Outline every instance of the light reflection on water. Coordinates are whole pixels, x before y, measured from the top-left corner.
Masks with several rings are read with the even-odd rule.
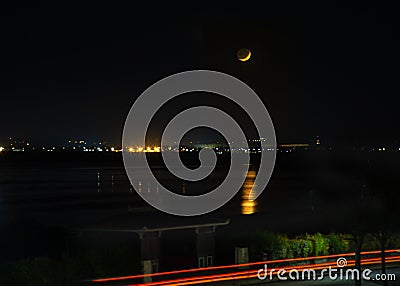
[[[57,169],[53,168],[21,169],[9,168],[0,171],[0,213],[6,213],[25,212],[31,214],[51,213],[52,219],[59,213],[61,217],[66,211],[73,218],[80,216],[82,211],[86,211],[88,219],[92,213],[95,217],[100,208],[102,212],[111,211],[116,211],[126,212],[127,205],[138,206],[145,203],[135,193],[150,193],[158,196],[162,186],[158,184],[153,185],[140,176],[130,183],[123,169],[113,168],[89,168],[83,169],[69,168]],[[258,207],[255,202],[249,200],[257,171],[249,171],[246,175],[246,180],[236,199],[232,201],[234,208],[229,208],[229,212],[249,214],[261,211],[259,202]],[[195,195],[203,191],[204,184],[195,185],[186,183],[183,186],[182,181],[171,183],[168,176],[164,175],[165,170],[158,170],[160,177],[165,180],[168,186],[175,187],[176,193],[182,194]],[[217,172],[215,176],[211,178],[211,186],[225,174]],[[53,211],[56,207],[60,211],[56,213]],[[106,206],[109,201],[111,206]]]
[[[256,176],[256,170],[249,170],[246,175],[245,181],[242,187],[241,192],[241,214],[248,215],[256,213],[258,210],[257,205],[257,201],[252,199],[256,198],[255,197],[255,192],[253,192],[253,188]],[[143,182],[138,180],[137,184],[131,185],[130,189],[131,193],[135,188],[140,194],[143,190]],[[145,183],[147,186],[147,192],[150,193],[155,189],[155,196],[159,190],[159,185],[151,186],[147,183]],[[184,195],[186,192],[186,186],[183,182],[181,189],[181,193]]]
[[[254,185],[254,183],[256,176],[256,171],[253,170],[249,170],[246,176],[245,182],[244,182],[241,193],[242,193],[241,209],[241,213],[245,215],[253,214],[253,213],[257,212],[257,202],[254,200],[255,194],[252,190]]]

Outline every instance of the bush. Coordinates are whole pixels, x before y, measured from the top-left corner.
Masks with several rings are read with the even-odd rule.
[[[350,252],[350,242],[346,235],[342,234],[330,233],[326,237],[329,242],[329,246],[328,253],[331,254],[337,254]]]
[[[329,242],[321,233],[317,233],[312,235],[306,234],[306,239],[312,243],[313,249],[310,254],[313,256],[328,255],[329,253]]]
[[[305,257],[310,256],[313,250],[313,246],[312,242],[308,240],[303,238],[297,237],[298,238],[291,239],[290,242],[290,248],[293,255],[293,257],[297,258],[300,257]]]

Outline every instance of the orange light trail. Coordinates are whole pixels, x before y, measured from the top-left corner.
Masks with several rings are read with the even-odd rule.
[[[171,286],[180,285],[178,286],[186,285],[190,285],[208,283],[223,281],[238,280],[243,279],[256,278],[258,274],[253,274],[251,275],[244,275],[231,277],[223,278],[225,277],[220,278],[202,279],[204,280],[179,283],[169,284],[164,284],[168,281],[164,281],[162,285]],[[364,263],[364,265],[371,264],[376,264],[377,261],[371,261],[373,262],[368,262]],[[150,284],[131,284],[127,286],[147,285],[152,285]],[[323,269],[326,267],[315,267],[314,270],[318,270]],[[389,262],[400,262],[400,259],[391,261]],[[278,271],[274,271],[273,274],[277,274]],[[380,258],[376,259],[379,260],[379,259]]]
[[[162,281],[138,284],[129,284],[129,286],[160,285],[190,285],[211,282],[231,280],[238,279],[245,279],[258,277],[257,276],[259,269],[254,270],[248,270],[244,271],[234,272],[223,274],[217,274],[195,277],[184,278]],[[287,272],[293,269],[299,270],[306,269],[310,269],[318,270],[326,268],[330,266],[334,268],[338,268],[335,260],[334,262],[330,262],[314,264],[300,265],[301,266],[283,267],[278,269],[285,269]],[[369,258],[367,259],[362,259],[361,261],[363,265],[371,264],[375,264],[376,262],[380,262],[380,258]],[[386,259],[387,263],[400,261],[400,256],[394,256]],[[355,260],[349,260],[347,266],[355,266]],[[273,270],[272,275],[277,274],[278,270]],[[270,272],[266,275],[270,275],[271,271]]]
[[[351,253],[336,254],[330,255],[320,256],[316,256],[301,258],[282,259],[257,262],[248,263],[240,264],[235,264],[209,267],[188,269],[172,271],[155,273],[147,274],[141,274],[129,276],[124,276],[108,278],[101,278],[92,280],[92,282],[104,282],[119,281],[131,279],[136,279],[148,277],[154,277],[168,275],[187,273],[203,271],[217,270],[234,268],[254,266],[268,264],[287,262],[303,261],[319,259],[333,258],[340,257],[353,256],[356,254],[353,252]],[[379,254],[382,251],[378,250],[379,251],[371,251],[361,252],[361,255]],[[400,250],[396,249],[386,250],[385,253],[400,252]]]

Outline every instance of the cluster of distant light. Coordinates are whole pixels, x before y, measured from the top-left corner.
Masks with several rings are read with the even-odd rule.
[[[113,147],[102,147],[104,148],[96,147],[90,147],[86,148],[86,147],[79,148],[75,147],[69,148],[65,146],[60,147],[56,147],[55,146],[51,147],[38,147],[40,148],[33,147],[29,149],[23,148],[15,148],[13,147],[8,149],[4,147],[0,147],[0,152],[7,151],[19,152],[40,151],[52,152],[59,151],[64,151],[93,152],[119,152],[123,151],[121,149],[117,149]]]
[[[222,154],[231,152],[240,153],[260,153],[263,151],[272,151],[276,148],[247,148],[243,147],[235,148],[230,148],[222,146],[218,147],[201,147],[181,146],[177,147],[167,146],[163,147],[155,146],[153,147],[128,147],[124,149],[130,153],[148,153],[171,152],[198,152],[204,148],[209,148],[214,150],[218,154]]]
[[[117,152],[122,151],[121,148],[117,147],[110,146],[103,142],[89,144],[83,140],[69,140],[65,145],[61,146],[40,146],[42,147],[36,146],[36,147],[24,140],[23,141],[14,139],[15,138],[8,138],[9,143],[0,147],[0,152],[9,151],[15,152],[38,151],[44,152],[67,151],[90,152]]]
[[[124,151],[120,148],[116,147],[73,147],[69,148],[64,146],[60,147],[46,147],[16,148],[15,147],[9,148],[0,146],[0,152],[4,152],[8,151],[17,152],[44,151],[48,152],[63,151],[90,152],[114,152],[118,153]],[[223,154],[231,152],[238,153],[260,153],[263,151],[272,151],[276,150],[281,153],[289,153],[301,150],[307,151],[308,150],[313,150],[312,146],[308,147],[286,147],[279,145],[278,148],[244,148],[246,147],[235,148],[219,147],[211,148],[218,154]],[[171,152],[199,152],[202,148],[184,147],[186,146],[175,148],[169,147],[163,148],[155,146],[157,147],[129,147],[125,150],[130,153],[148,153]],[[361,151],[384,152],[400,151],[400,147],[394,150],[383,147],[380,148],[360,149]],[[323,151],[331,151],[335,148],[330,147],[326,149],[317,149]]]
[[[154,145],[146,146],[130,146],[123,148],[110,145],[105,142],[92,143],[88,143],[84,140],[69,140],[65,145],[61,146],[34,147],[30,142],[23,140],[23,141],[12,138],[8,138],[9,143],[4,145],[0,145],[0,153],[8,151],[18,152],[33,151],[49,152],[60,151],[93,152],[119,152],[126,151],[130,153],[148,153],[171,152],[198,152],[205,148],[213,149],[217,154],[236,153],[260,153],[264,151],[276,151],[282,153],[290,153],[298,151],[309,151],[313,150],[324,151],[333,151],[335,148],[322,145],[318,136],[315,142],[309,144],[305,143],[280,144],[276,147],[270,146],[265,138],[255,139],[251,139],[246,142],[239,143],[231,142],[226,144],[220,142],[210,143],[196,143],[190,142],[185,145],[180,145],[175,142],[173,146],[158,146]],[[353,151],[392,152],[396,152],[400,151],[400,147],[376,146],[353,147]]]
[[[156,153],[161,152],[161,147],[157,146],[152,146],[154,147],[128,147],[128,152],[133,153]]]

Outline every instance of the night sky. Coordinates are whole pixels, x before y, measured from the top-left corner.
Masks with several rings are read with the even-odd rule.
[[[398,98],[399,42],[397,22],[397,9],[387,4],[369,5],[301,4],[275,3],[259,7],[243,2],[247,7],[201,2],[192,6],[159,6],[154,3],[126,5],[96,2],[89,4],[61,4],[2,6],[1,28],[0,89],[1,96],[0,129],[0,142],[11,136],[29,140],[36,144],[49,143],[60,144],[71,138],[119,143],[125,118],[135,99],[150,85],[166,76],[179,72],[196,69],[212,69],[233,75],[249,84],[259,95],[267,106],[274,122],[279,142],[305,142],[319,135],[325,143],[350,145],[398,143]],[[241,63],[235,57],[236,50],[243,47],[251,49],[254,55],[249,62]],[[187,106],[178,100],[159,117],[164,119]],[[205,96],[197,103],[220,103]]]

